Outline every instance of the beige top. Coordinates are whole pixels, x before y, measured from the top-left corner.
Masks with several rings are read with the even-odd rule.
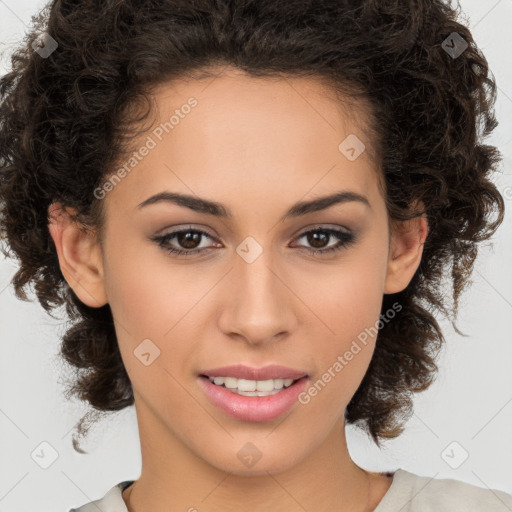
[[[394,476],[391,485],[374,512],[512,512],[512,495],[500,490],[482,488],[468,483],[453,479],[435,479],[425,476],[420,476],[402,469],[394,471]],[[131,484],[134,480],[126,480],[115,485],[102,498],[69,510],[69,512],[129,512],[122,497],[122,491]]]

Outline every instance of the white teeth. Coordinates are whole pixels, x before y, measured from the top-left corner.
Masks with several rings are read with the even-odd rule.
[[[208,377],[210,381],[217,385],[221,386],[223,385],[227,388],[248,396],[265,396],[268,394],[274,394],[284,387],[288,387],[295,381],[292,379],[273,379],[256,381],[256,380],[239,379],[232,377],[223,377],[217,376],[215,377]],[[264,394],[259,394],[258,392],[262,392]]]
[[[244,396],[268,396],[276,394],[280,392],[282,390],[277,390],[277,389],[270,391],[248,391],[250,392],[241,391],[236,388],[234,389],[229,389],[230,392]]]

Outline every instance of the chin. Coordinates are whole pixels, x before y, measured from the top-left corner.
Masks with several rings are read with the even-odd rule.
[[[212,457],[205,457],[203,452],[203,458],[206,462],[220,470],[226,472],[239,476],[264,476],[269,474],[280,473],[290,469],[298,463],[300,459],[300,453],[293,449],[289,452],[275,450],[268,446],[265,448],[257,449],[258,443],[256,439],[254,443],[250,441],[234,442],[236,445],[233,450],[226,449],[222,454],[218,452],[212,453]],[[260,444],[264,444],[263,440]],[[307,456],[304,452],[303,456]]]

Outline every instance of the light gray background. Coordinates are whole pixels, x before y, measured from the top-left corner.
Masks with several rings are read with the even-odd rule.
[[[457,335],[446,321],[441,321],[448,343],[441,355],[439,376],[430,389],[416,397],[415,413],[402,437],[389,442],[381,452],[360,432],[347,427],[349,447],[355,462],[369,470],[393,470],[400,467],[419,474],[439,478],[455,478],[483,487],[496,488],[512,494],[512,233],[510,209],[512,205],[512,75],[510,51],[512,47],[512,0],[461,0],[461,5],[477,43],[486,55],[499,87],[496,111],[500,126],[487,142],[498,146],[504,155],[503,172],[495,181],[506,198],[508,209],[504,223],[496,234],[493,244],[481,250],[476,266],[473,286],[462,298],[458,327],[471,336],[465,338]],[[118,481],[138,478],[141,463],[137,426],[133,407],[111,416],[96,426],[84,446],[91,454],[78,455],[71,447],[71,431],[85,410],[82,404],[66,402],[63,397],[62,369],[58,354],[64,324],[48,317],[37,302],[24,303],[16,299],[9,284],[15,270],[15,262],[0,259],[0,512],[52,512],[63,511],[101,497]],[[22,37],[32,15],[46,3],[33,0],[0,0],[0,49],[3,53],[0,72],[5,74],[9,49]],[[41,442],[48,442],[59,455],[49,469],[42,469],[31,457],[32,452],[41,453]],[[456,470],[446,461],[457,461],[464,454],[463,449],[470,455]],[[43,446],[45,457],[51,452]]]

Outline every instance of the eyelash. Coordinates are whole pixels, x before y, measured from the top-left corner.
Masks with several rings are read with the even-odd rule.
[[[301,238],[311,233],[326,233],[329,235],[333,235],[340,240],[340,243],[327,249],[315,249],[301,248],[314,255],[323,255],[341,250],[355,243],[356,237],[352,234],[340,230],[329,228],[317,228],[300,234],[297,238]],[[155,242],[167,252],[179,256],[192,256],[209,249],[209,248],[183,250],[170,247],[167,243],[178,234],[191,232],[200,234],[212,239],[214,237],[199,229],[188,228],[179,230],[160,236],[154,237],[151,240]]]

